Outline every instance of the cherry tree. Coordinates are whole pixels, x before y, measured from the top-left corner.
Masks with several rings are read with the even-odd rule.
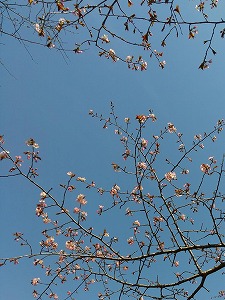
[[[13,257],[1,257],[0,263],[3,270],[11,263],[17,264],[25,259],[32,260],[37,276],[31,279],[33,297],[37,299],[79,299],[80,290],[88,291],[94,287],[97,292],[93,297],[100,299],[201,299],[203,291],[209,292],[208,283],[214,274],[222,274],[225,267],[224,214],[224,158],[202,155],[203,148],[215,143],[223,129],[224,121],[220,119],[209,133],[196,134],[189,143],[173,123],[166,124],[159,129],[156,115],[150,109],[145,115],[141,114],[132,119],[127,116],[121,121],[117,116],[112,103],[109,116],[99,115],[90,109],[89,116],[100,121],[104,130],[112,128],[122,147],[121,158],[111,163],[111,168],[118,181],[104,188],[92,178],[87,179],[78,175],[75,170],[68,170],[64,183],[60,183],[61,195],[54,193],[54,188],[48,189],[38,183],[39,173],[37,166],[41,163],[41,146],[33,138],[27,139],[24,154],[15,153],[7,148],[7,143],[2,135],[0,148],[1,180],[8,180],[12,177],[22,177],[39,191],[40,196],[34,209],[38,222],[43,222],[42,238],[36,246],[26,240],[26,233],[14,232],[14,240],[19,243],[27,253]],[[216,298],[225,298],[225,291],[218,286],[213,292]],[[111,218],[118,226],[111,226]],[[177,152],[175,161],[171,152]],[[95,198],[95,210],[91,204]]]
[[[166,64],[166,49],[171,43],[171,38],[183,36],[190,40],[203,36],[201,42],[205,48],[198,66],[202,70],[207,69],[212,61],[212,57],[216,55],[217,51],[214,47],[214,40],[219,37],[224,38],[225,33],[224,8],[222,1],[217,0],[195,1],[154,0],[126,1],[111,1],[105,0],[92,2],[88,1],[38,0],[17,1],[13,0],[0,1],[1,20],[0,31],[2,35],[9,36],[20,41],[26,48],[28,44],[44,45],[52,51],[59,50],[65,57],[70,53],[81,54],[93,46],[98,50],[98,55],[111,60],[115,62],[119,60],[127,64],[130,69],[137,70],[146,70],[150,58],[154,59],[162,69]],[[207,37],[203,34],[207,31]]]

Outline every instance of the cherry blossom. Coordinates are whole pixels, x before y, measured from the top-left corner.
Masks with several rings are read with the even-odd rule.
[[[168,123],[168,131],[169,133],[173,133],[176,132],[177,129],[176,128],[172,123]]]
[[[76,181],[77,180],[78,181],[85,182],[86,180],[86,178],[84,177],[77,177]]]
[[[141,141],[141,145],[143,150],[147,148],[148,142],[146,139],[142,138]]]
[[[105,35],[101,36],[101,40],[106,43],[109,43],[110,42],[108,36],[109,35],[103,34]]]
[[[87,204],[87,200],[86,200],[84,195],[83,194],[79,194],[77,197],[76,201],[77,199],[77,203],[78,202],[82,205],[86,205]]]
[[[40,282],[40,278],[33,278],[31,282],[32,285],[36,285]]]
[[[168,181],[176,180],[176,173],[174,172],[169,172],[165,174],[165,179]]]
[[[34,179],[21,175],[39,190],[35,212],[41,223],[41,238],[39,242],[40,249],[36,251],[25,235],[18,231],[14,235],[15,241],[23,247],[25,255],[0,259],[0,266],[4,268],[7,263],[18,264],[21,259],[34,257],[33,265],[38,269],[30,283],[38,289],[33,291],[33,297],[59,299],[56,293],[60,288],[60,283],[67,285],[64,289],[64,298],[71,298],[81,288],[86,291],[96,282],[97,292],[102,300],[109,291],[115,299],[122,295],[139,299],[153,297],[152,289],[168,297],[192,297],[193,289],[198,294],[201,277],[198,265],[208,277],[217,272],[217,268],[223,261],[223,242],[222,221],[224,196],[220,184],[224,171],[223,161],[219,163],[212,155],[208,157],[208,164],[200,164],[203,176],[196,175],[193,183],[191,176],[197,165],[196,155],[200,153],[199,146],[203,141],[207,148],[207,138],[210,142],[213,136],[221,132],[223,121],[214,127],[210,133],[204,133],[203,138],[198,134],[189,147],[188,141],[182,148],[184,138],[182,133],[175,133],[176,129],[172,123],[163,124],[161,132],[151,123],[157,119],[149,110],[148,114],[134,116],[135,123],[129,118],[121,124],[112,111],[108,118],[95,114],[93,118],[98,118],[109,126],[116,126],[112,129],[124,133],[118,140],[121,150],[118,160],[120,166],[116,163],[112,163],[112,169],[121,172],[112,174],[117,180],[103,188],[92,180],[88,182],[85,177],[78,177],[71,171],[65,174],[65,182],[59,184],[62,190],[61,194],[40,186]],[[167,158],[168,152],[163,153],[160,143],[166,143],[167,138],[174,143],[174,150],[178,154]],[[23,156],[18,155],[10,157],[6,164],[10,163],[20,171]],[[74,203],[71,192],[76,188],[71,183],[76,177],[76,187],[79,191]],[[160,270],[166,266],[169,280],[164,280],[160,275]],[[22,170],[28,162],[28,171],[34,162],[32,148],[30,161],[23,162]],[[210,178],[217,190],[210,194]],[[94,201],[87,202],[82,190],[87,192],[88,197]],[[167,135],[169,131],[174,134],[174,140]],[[35,141],[31,140],[28,144],[34,148]],[[127,176],[127,181],[119,181],[122,176]],[[180,272],[174,273],[174,267],[179,268]],[[151,131],[146,130],[150,123]],[[43,279],[40,272],[47,278]],[[69,285],[72,279],[74,284]],[[2,151],[6,151],[1,145]]]
[[[27,146],[31,146],[35,148],[39,148],[39,146],[35,141],[35,140],[31,138],[27,140],[26,143]]]
[[[134,238],[133,237],[129,237],[131,238],[127,239],[127,243],[130,245],[134,244]]]
[[[206,164],[201,164],[200,167],[200,169],[203,173],[208,174],[209,174],[210,168],[211,170],[210,165]]]
[[[8,154],[11,152],[8,151],[4,151],[0,152],[0,160],[2,160],[8,158]]]

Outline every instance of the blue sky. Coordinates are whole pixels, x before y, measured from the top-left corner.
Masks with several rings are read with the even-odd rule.
[[[156,63],[151,62],[146,72],[135,72],[130,70],[121,62],[114,63],[98,56],[94,48],[79,55],[70,55],[65,61],[59,52],[35,46],[28,45],[30,55],[23,46],[16,41],[2,36],[1,60],[13,76],[2,67],[0,71],[2,80],[0,88],[1,100],[0,114],[1,134],[5,135],[6,147],[14,157],[26,150],[25,142],[30,136],[39,143],[42,160],[39,164],[40,177],[38,181],[48,189],[53,187],[56,195],[60,194],[58,184],[66,181],[66,172],[71,171],[90,180],[94,180],[103,186],[111,187],[117,179],[117,174],[112,172],[111,163],[121,158],[121,147],[111,129],[104,131],[101,123],[87,116],[89,109],[108,115],[110,110],[110,100],[114,103],[116,111],[121,119],[125,117],[134,117],[138,114],[147,114],[149,109],[153,109],[158,118],[158,128],[163,128],[169,122],[173,122],[180,131],[184,133],[186,140],[191,142],[194,134],[210,130],[218,119],[224,118],[224,95],[225,91],[224,78],[224,41],[219,38],[215,40],[218,52],[209,70],[202,72],[198,67],[204,54],[200,37],[190,41],[185,36],[180,39],[171,38],[166,54],[167,65],[164,70],[159,69]],[[34,212],[39,195],[38,191],[21,179],[0,179],[1,200],[1,242],[0,256],[15,255],[21,249],[12,240],[12,233],[18,231],[25,232],[33,242],[37,236],[41,238],[40,231],[41,225]],[[30,260],[15,266],[9,266],[0,270],[1,289],[0,293],[1,299],[31,299],[32,286],[28,284],[35,274]],[[214,147],[209,142],[209,148],[201,153],[206,158],[211,154],[220,159],[224,151],[224,136],[222,135]],[[3,167],[3,171],[7,166],[5,161]],[[124,178],[120,184],[125,184]],[[207,33],[205,28],[203,34]]]

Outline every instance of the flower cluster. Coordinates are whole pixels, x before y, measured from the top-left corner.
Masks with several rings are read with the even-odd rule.
[[[170,182],[170,181],[175,180],[176,180],[176,173],[174,172],[169,172],[165,174],[165,179]]]
[[[7,159],[8,158],[8,154],[11,152],[7,151],[3,151],[1,152],[0,153],[0,161],[4,159]]]
[[[171,133],[177,132],[175,131],[177,130],[176,127],[173,125],[175,124],[169,123],[168,122],[168,126],[167,129],[168,127],[168,132]]]
[[[87,200],[86,200],[84,195],[83,194],[79,194],[77,197],[76,201],[80,203],[82,205],[86,205],[87,204]]]
[[[33,138],[28,139],[26,142],[25,142],[27,146],[31,146],[35,148],[39,148],[39,146],[35,141]]]
[[[209,164],[204,164],[204,163],[200,165],[200,169],[203,173],[208,174],[209,174],[209,172],[211,168]]]
[[[116,183],[112,188],[110,192],[110,193],[114,198],[114,196],[118,197],[118,193],[120,190],[120,188]]]

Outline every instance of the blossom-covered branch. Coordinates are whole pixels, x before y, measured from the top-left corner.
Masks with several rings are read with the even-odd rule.
[[[224,175],[224,156],[219,163],[214,156],[206,157],[202,154],[197,157],[209,143],[215,143],[224,126],[224,121],[220,119],[210,133],[195,134],[191,143],[186,142],[183,134],[179,132],[173,123],[169,122],[162,130],[158,127],[156,115],[150,110],[146,115],[140,114],[133,119],[126,117],[121,123],[112,103],[109,117],[105,117],[90,110],[88,115],[101,121],[104,129],[112,127],[122,146],[121,158],[111,164],[112,171],[116,173],[118,181],[104,188],[92,179],[88,180],[72,171],[66,172],[67,180],[60,184],[62,195],[54,194],[54,188],[44,188],[38,182],[38,170],[35,165],[40,162],[39,146],[33,138],[26,141],[28,149],[21,155],[12,156],[4,144],[3,136],[1,136],[1,180],[9,180],[13,173],[23,177],[28,183],[34,185],[41,193],[35,209],[36,217],[43,222],[45,228],[42,232],[42,238],[39,242],[39,248],[28,241],[23,233],[19,232],[14,233],[14,238],[28,253],[10,257],[1,257],[0,262],[2,267],[7,267],[8,262],[17,264],[24,259],[32,259],[38,275],[30,281],[35,288],[33,294],[34,298],[71,299],[81,288],[88,291],[93,285],[98,292],[98,298],[102,300],[114,297],[118,299],[192,299],[208,288],[206,278],[225,269],[225,247],[224,234],[225,220],[223,184],[222,179]],[[61,291],[58,285],[64,283],[65,288]],[[218,298],[223,296],[222,290],[218,290]],[[122,231],[119,225],[118,217],[122,220]],[[177,153],[175,162],[171,151]],[[117,226],[111,224],[115,218]],[[92,197],[95,201],[93,205]]]
[[[167,45],[170,45],[170,36],[179,37],[183,35],[192,40],[207,27],[208,38],[201,42],[207,46],[199,67],[202,70],[207,69],[217,51],[213,45],[215,34],[224,39],[225,32],[223,15],[215,19],[214,10],[223,11],[223,4],[216,0],[202,2],[197,1],[151,0],[134,1],[102,0],[98,1],[93,4],[84,0],[79,1],[59,0],[55,1],[49,0],[45,1],[41,0],[13,1],[0,1],[1,22],[0,29],[1,34],[15,38],[25,44],[30,43],[45,46],[50,49],[58,49],[66,55],[70,52],[81,54],[93,46],[97,48],[99,56],[107,58],[115,62],[119,60],[127,64],[130,69],[143,71],[147,69],[149,58],[153,57],[161,68],[165,68],[166,60],[163,55]]]

